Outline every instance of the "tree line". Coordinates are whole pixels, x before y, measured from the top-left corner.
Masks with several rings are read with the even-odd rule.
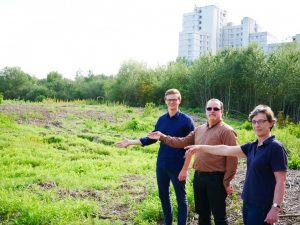
[[[115,76],[108,76],[104,74],[96,75],[91,72],[86,76],[77,73],[74,80],[67,79],[57,72],[50,72],[45,79],[38,79],[26,73],[17,67],[6,67],[0,71],[0,94],[6,99],[16,99],[34,101],[41,101],[47,98],[52,98],[60,100],[91,99],[120,102],[133,106],[144,106],[148,101],[157,104],[164,104],[163,96],[165,91],[170,88],[176,88],[181,91],[183,98],[183,105],[192,108],[199,107],[203,108],[208,99],[215,98],[222,100],[226,111],[232,113],[237,112],[247,114],[258,104],[267,104],[277,113],[281,113],[297,123],[300,119],[300,48],[296,43],[291,43],[271,53],[265,54],[256,44],[243,48],[236,49],[232,48],[224,49],[215,55],[207,54],[192,62],[181,59],[170,62],[166,65],[153,68],[148,68],[146,64],[132,60],[123,63]]]

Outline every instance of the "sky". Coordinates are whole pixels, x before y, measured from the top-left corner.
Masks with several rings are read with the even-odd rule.
[[[178,45],[179,33],[182,29],[182,17],[184,13],[192,12],[195,6],[202,6],[216,4],[227,11],[227,21],[238,25],[243,17],[252,17],[266,31],[270,32],[282,40],[300,33],[300,17],[298,0],[238,0],[196,0],[81,0],[0,0],[0,70],[6,67],[18,66],[25,72],[40,79],[46,77],[49,72],[56,71],[66,78],[73,79],[78,71],[85,76],[90,70],[95,74],[116,75],[121,65],[129,60],[134,60],[144,63],[151,68],[176,60],[178,53]]]

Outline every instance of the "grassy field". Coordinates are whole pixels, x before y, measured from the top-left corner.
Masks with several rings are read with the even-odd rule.
[[[42,103],[30,103],[5,101],[0,106],[0,224],[7,224],[157,224],[162,219],[161,208],[157,193],[155,174],[155,165],[158,147],[158,143],[145,147],[135,146],[124,149],[117,149],[113,144],[125,137],[136,138],[145,136],[153,127],[157,118],[165,111],[149,104],[144,108],[134,108],[117,104],[109,104],[93,105],[86,101],[70,102],[55,102],[49,101]],[[288,149],[291,168],[300,168],[300,130],[299,125],[288,125],[283,128],[278,128],[273,131]],[[243,143],[255,139],[250,124],[243,121],[225,120],[236,129],[239,136],[239,142]],[[190,216],[193,214],[193,194],[190,178],[187,186]],[[203,115],[190,112],[197,120],[198,124],[204,120]],[[231,206],[232,210],[239,208],[240,203],[236,197]],[[172,199],[175,203],[174,194]]]

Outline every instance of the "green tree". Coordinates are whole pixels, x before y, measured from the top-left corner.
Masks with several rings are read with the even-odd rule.
[[[3,93],[5,99],[24,99],[23,93],[24,91],[22,90],[26,89],[26,87],[30,86],[32,80],[30,76],[21,70],[21,68],[17,67],[5,67],[4,69],[0,71],[0,92]]]

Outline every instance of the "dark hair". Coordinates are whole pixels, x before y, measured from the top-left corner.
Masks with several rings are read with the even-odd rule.
[[[268,122],[274,122],[275,125],[276,119],[274,115],[274,113],[270,107],[266,105],[259,105],[255,107],[251,113],[250,111],[249,118],[248,116],[250,122],[251,120],[252,122],[253,117],[257,116],[260,113],[262,113],[266,115]],[[270,128],[270,130],[272,129],[274,125]]]

